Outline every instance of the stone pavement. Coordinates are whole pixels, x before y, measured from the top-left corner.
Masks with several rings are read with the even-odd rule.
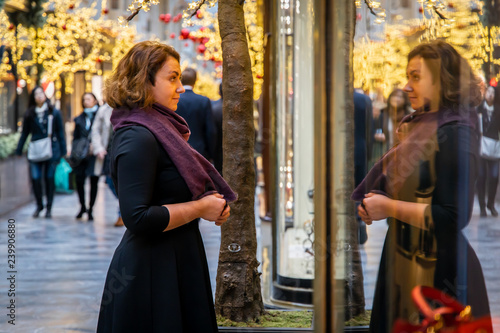
[[[56,195],[51,219],[42,218],[34,219],[31,215],[35,207],[33,202],[0,218],[0,333],[29,333],[95,332],[96,323],[105,276],[111,257],[125,229],[112,226],[116,218],[117,202],[104,183],[100,182],[94,216],[95,222],[77,221],[74,217],[79,209],[77,195]],[[500,317],[500,284],[497,279],[500,266],[500,245],[497,241],[500,235],[500,220],[492,218],[479,219],[477,206],[474,215],[466,233],[481,261],[486,279],[492,312],[496,317]],[[368,228],[369,240],[362,248],[362,253],[367,309],[371,308],[374,286],[378,268],[378,263],[386,228],[386,221],[380,221]],[[213,289],[215,292],[215,281],[220,241],[220,229],[210,222],[202,221],[200,225],[206,248]],[[257,221],[257,233],[260,244],[258,254],[259,261],[268,257],[268,248],[271,241],[269,223]],[[8,219],[15,219],[16,260],[14,269],[8,268],[7,237],[9,228]],[[8,324],[9,303],[10,299],[15,299],[15,326]],[[6,278],[15,274],[15,298],[7,295],[11,283]],[[495,330],[500,333],[500,325]]]

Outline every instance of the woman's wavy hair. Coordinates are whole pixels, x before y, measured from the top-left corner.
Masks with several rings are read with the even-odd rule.
[[[153,96],[151,88],[154,86],[156,75],[170,56],[180,62],[180,57],[177,51],[171,46],[157,42],[151,41],[144,41],[135,44],[121,60],[110,78],[106,81],[104,89],[104,96],[110,106],[114,108],[118,108],[124,106],[131,108],[140,107],[145,108],[150,106],[155,102]]]
[[[462,57],[451,45],[443,41],[434,41],[416,46],[408,55],[408,62],[413,58],[417,56],[422,57],[431,71],[433,76],[433,80],[440,79],[441,93],[440,105],[445,107],[454,108],[461,106],[467,106],[471,107],[479,105],[482,100],[481,85],[482,81],[474,72],[467,60]]]

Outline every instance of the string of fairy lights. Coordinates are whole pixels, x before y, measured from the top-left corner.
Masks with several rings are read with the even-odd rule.
[[[355,41],[353,65],[354,69],[354,86],[372,92],[380,90],[386,98],[394,88],[401,87],[406,80],[405,66],[407,56],[412,47],[421,42],[442,39],[454,46],[470,63],[477,72],[481,72],[483,64],[488,63],[500,65],[500,60],[493,57],[494,46],[498,46],[500,41],[500,27],[485,27],[481,21],[482,5],[481,1],[457,0],[446,2],[438,0],[417,0],[419,17],[394,24],[385,23],[381,37],[376,41],[364,36]],[[376,15],[374,21],[381,23],[385,15]],[[373,6],[375,2],[366,0],[365,5],[369,7]],[[375,8],[379,8],[380,3],[375,3]],[[355,1],[358,6],[362,5],[360,1]],[[373,15],[380,13],[381,9]]]

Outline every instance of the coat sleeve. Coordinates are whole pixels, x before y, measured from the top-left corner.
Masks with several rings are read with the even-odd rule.
[[[102,106],[97,112],[91,130],[91,141],[93,149],[93,154],[96,155],[101,152],[106,150],[106,147],[104,147],[102,141],[103,143],[102,135],[104,124],[104,116],[105,112]]]
[[[16,155],[22,155],[22,151],[27,138],[31,131],[31,119],[28,115],[28,111],[24,118],[23,122],[22,131],[16,150]]]
[[[67,154],[67,150],[65,136],[64,125],[62,119],[61,113],[59,111],[55,110],[54,111],[54,127],[55,131],[53,135],[55,135],[60,146],[60,148],[61,156],[65,156]]]
[[[159,155],[159,149],[158,144],[152,133],[146,129],[141,127],[132,127],[124,130],[115,140],[116,146],[113,146],[116,172],[117,190],[119,200],[120,210],[125,225],[129,231],[135,234],[155,234],[163,232],[168,225],[170,217],[168,209],[162,206],[153,206],[151,203],[153,199],[155,184],[158,182],[156,178]]]

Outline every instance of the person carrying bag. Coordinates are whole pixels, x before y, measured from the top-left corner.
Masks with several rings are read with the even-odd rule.
[[[44,138],[33,141],[30,142],[28,148],[27,157],[30,162],[41,162],[49,160],[52,158],[52,137],[53,119],[53,115],[48,115],[48,137]]]

